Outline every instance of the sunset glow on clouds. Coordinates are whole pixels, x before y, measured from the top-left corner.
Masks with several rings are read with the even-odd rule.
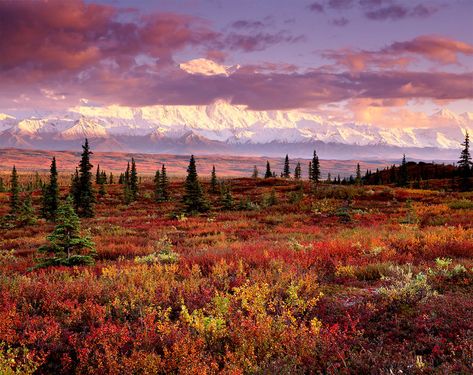
[[[315,2],[307,1],[241,1],[238,6],[229,1],[203,0],[148,2],[143,1],[0,1],[0,107],[4,113],[27,107],[54,109],[76,105],[83,97],[99,105],[115,104],[133,106],[164,104],[200,105],[223,99],[255,110],[278,109],[299,109],[326,111],[331,106],[337,106],[340,116],[362,122],[395,126],[429,126],[426,114],[415,107],[422,103],[422,109],[458,104],[462,111],[471,111],[473,95],[473,39],[470,22],[473,15],[473,2],[467,1],[332,0]]]

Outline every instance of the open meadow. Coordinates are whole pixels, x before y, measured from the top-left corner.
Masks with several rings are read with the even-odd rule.
[[[313,185],[308,181],[277,178],[242,178],[225,180],[232,194],[211,193],[208,180],[202,184],[211,208],[203,214],[189,215],[182,212],[183,179],[175,178],[170,181],[168,202],[155,202],[153,179],[142,179],[137,200],[125,205],[122,184],[107,184],[104,196],[98,196],[93,218],[81,218],[82,233],[89,234],[96,247],[95,265],[34,268],[39,249],[56,224],[44,220],[0,229],[0,368],[7,374],[153,374],[164,373],[207,374],[390,373],[469,373],[473,372],[473,194],[378,186]],[[68,194],[70,175],[59,175],[61,198]],[[8,193],[0,193],[0,217],[8,214]],[[35,189],[31,197],[37,213],[41,204],[41,190]]]

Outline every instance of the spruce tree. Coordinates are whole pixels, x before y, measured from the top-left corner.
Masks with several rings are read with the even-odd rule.
[[[130,186],[130,190],[132,199],[134,202],[137,198],[138,194],[138,178],[135,160],[132,157],[131,164],[131,169],[129,182]]]
[[[190,213],[195,212],[205,212],[209,210],[209,205],[205,197],[200,183],[198,177],[195,160],[193,154],[190,159],[189,165],[187,169],[187,175],[184,186],[185,192],[182,200],[185,207],[186,211]]]
[[[24,198],[19,210],[18,216],[16,218],[17,223],[21,226],[32,225],[36,223],[37,221],[34,208],[32,204],[32,199],[31,192],[32,191],[28,192],[25,198]]]
[[[43,187],[43,203],[41,212],[43,217],[48,220],[55,221],[56,212],[59,206],[59,196],[58,175],[55,156],[53,157],[50,168],[50,172],[49,183]]]
[[[290,178],[290,173],[291,175],[290,169],[289,158],[287,154],[286,155],[284,165],[283,173],[283,177],[286,178]]]
[[[269,161],[267,161],[266,168],[265,176],[264,177],[265,179],[273,177],[273,173],[271,171],[270,165]]]
[[[472,189],[470,178],[472,174],[473,169],[473,165],[470,151],[469,134],[470,133],[466,132],[465,139],[462,144],[463,148],[461,152],[459,161],[458,162],[458,166],[461,179],[461,189],[464,191],[468,191]]]
[[[221,189],[221,200],[222,208],[225,210],[232,210],[234,207],[234,202],[233,197],[231,191],[231,186],[228,184],[222,184]]]
[[[119,184],[121,185],[125,183],[124,182],[125,178],[123,173],[120,173],[118,183]]]
[[[355,181],[354,181],[356,185],[361,185],[362,181],[361,172],[360,164],[358,163],[357,162],[356,172],[355,172],[356,174]]]
[[[402,187],[406,187],[408,184],[409,177],[408,176],[408,172],[406,158],[404,153],[401,165],[399,169],[399,173],[400,172],[398,185]]]
[[[6,191],[6,189],[5,184],[3,178],[0,177],[0,193],[2,193]]]
[[[312,169],[311,174],[311,179],[314,183],[318,183],[320,180],[320,174],[321,174],[320,170],[320,166],[319,159],[317,155],[316,150],[314,150],[313,157],[311,165]]]
[[[329,172],[327,176],[327,183],[330,184],[332,183],[331,177],[331,173]]]
[[[10,215],[15,216],[18,214],[18,211],[20,207],[20,197],[19,199],[20,188],[17,171],[15,166],[13,166],[11,175],[10,184],[10,198],[9,202],[10,208]]]
[[[213,165],[211,174],[210,187],[211,193],[215,194],[217,191],[218,183],[216,174],[215,165]]]
[[[259,174],[258,170],[256,165],[254,165],[252,176],[253,179],[257,179]]]
[[[300,162],[298,162],[295,168],[294,172],[294,176],[296,180],[300,180],[301,178],[301,166]]]
[[[38,252],[49,254],[52,256],[39,259],[37,267],[58,266],[90,265],[94,263],[95,249],[94,244],[90,238],[86,236],[81,236],[80,229],[80,219],[74,210],[72,197],[69,196],[64,204],[60,206],[57,212],[57,225],[51,234],[47,238],[50,244],[39,247]]]
[[[168,179],[165,165],[163,163],[160,176],[160,182],[162,198],[163,201],[169,201],[170,197],[169,190],[169,179]]]
[[[92,175],[91,171],[93,166],[90,162],[90,156],[92,153],[89,148],[88,140],[86,139],[83,146],[83,150],[81,160],[79,166],[79,202],[75,202],[78,209],[78,215],[82,217],[94,217],[94,212],[95,194],[92,185]]]
[[[113,172],[110,172],[109,179],[109,185],[110,185],[114,184],[114,177],[112,173]]]

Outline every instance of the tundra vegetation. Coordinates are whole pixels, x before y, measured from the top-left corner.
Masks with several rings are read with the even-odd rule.
[[[328,171],[321,171],[316,152],[311,161],[310,180],[301,177],[301,167],[286,157],[282,178],[275,178],[268,162],[266,173],[259,176],[256,169],[246,178],[220,179],[217,164],[211,176],[198,175],[198,157],[190,159],[187,178],[167,176],[165,166],[157,165],[157,175],[143,176],[133,158],[123,175],[110,177],[101,165],[92,181],[93,154],[85,147],[77,173],[61,173],[61,160],[52,160],[51,173],[36,175],[15,170],[1,174],[0,207],[0,374],[158,374],[163,373],[210,374],[401,373],[471,373],[473,369],[473,193],[468,191],[472,175],[467,173],[468,155],[462,154],[463,165],[458,179],[429,176],[426,165],[420,186],[416,184],[416,167],[404,159],[400,167],[364,174],[354,165],[355,179],[321,181]]]

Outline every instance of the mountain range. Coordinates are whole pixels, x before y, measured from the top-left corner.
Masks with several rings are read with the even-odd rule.
[[[382,128],[367,124],[341,123],[307,111],[251,111],[242,106],[234,105],[222,100],[209,105],[197,106],[154,106],[135,108],[118,106],[98,107],[87,103],[59,112],[36,112],[21,116],[0,114],[0,148],[12,147],[26,149],[59,150],[78,150],[85,137],[89,138],[93,148],[98,151],[109,151],[182,154],[232,154],[277,156],[288,153],[295,157],[309,157],[315,147],[322,158],[339,159],[397,158],[404,153],[411,158],[434,160],[456,160],[465,132],[473,130],[473,113],[469,112],[458,115],[444,108],[430,117],[439,126],[427,128]]]

